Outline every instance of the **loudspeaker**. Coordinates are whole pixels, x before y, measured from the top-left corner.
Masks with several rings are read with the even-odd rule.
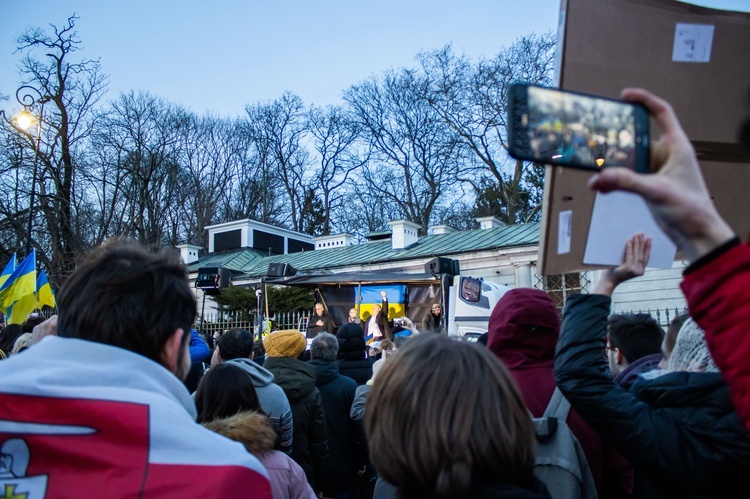
[[[433,274],[441,274],[460,275],[460,268],[459,261],[443,257],[437,257],[425,264],[425,272]]]
[[[285,263],[270,263],[268,267],[267,274],[268,277],[277,277],[292,276],[296,275],[296,270],[291,264]]]
[[[218,267],[204,267],[199,269],[195,284],[196,288],[204,290],[205,293],[210,295],[215,294],[219,294],[220,290],[229,287],[230,273],[229,269]]]

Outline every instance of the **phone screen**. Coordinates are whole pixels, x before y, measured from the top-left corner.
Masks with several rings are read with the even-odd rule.
[[[515,85],[511,88],[510,112],[511,116],[511,156],[518,159],[597,170],[607,166],[625,166],[641,172],[648,172],[648,114],[642,106],[614,100],[535,86]]]

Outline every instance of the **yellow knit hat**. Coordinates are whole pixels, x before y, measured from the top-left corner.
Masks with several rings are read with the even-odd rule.
[[[290,329],[277,331],[267,335],[264,339],[263,343],[266,353],[270,357],[289,357],[296,358],[306,349],[307,343],[304,335],[298,329]]]

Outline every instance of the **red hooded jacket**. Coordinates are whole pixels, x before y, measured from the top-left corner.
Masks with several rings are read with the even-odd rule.
[[[511,371],[521,391],[528,409],[535,418],[542,416],[552,396],[555,386],[553,364],[555,351],[560,329],[560,315],[552,299],[543,291],[530,288],[519,288],[508,291],[496,305],[490,317],[487,346]],[[604,445],[599,434],[578,415],[572,408],[566,421],[583,448],[595,482],[599,491],[611,491],[613,487],[621,492],[628,489],[629,479],[623,470],[607,470],[606,487],[602,488],[604,472]]]

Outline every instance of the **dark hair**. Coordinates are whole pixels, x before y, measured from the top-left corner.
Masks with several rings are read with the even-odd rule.
[[[440,335],[418,335],[407,343],[392,360],[387,361],[375,380],[365,415],[365,423],[372,462],[383,478],[397,487],[401,498],[431,497],[438,498],[468,497],[472,484],[498,482],[525,487],[533,482],[535,435],[531,420],[521,395],[510,372],[488,349],[466,342],[459,342]]]
[[[362,327],[355,323],[344,323],[338,330],[336,335],[338,339],[339,347],[339,358],[365,358],[365,353],[367,348]]]
[[[221,356],[222,361],[230,360],[240,358],[249,358],[253,351],[254,342],[253,335],[247,330],[239,328],[234,328],[229,330],[220,337],[217,343],[217,347]]]
[[[313,340],[310,347],[310,353],[312,358],[316,360],[324,360],[332,362],[336,360],[339,348],[337,337],[330,333],[322,332],[317,335]]]
[[[35,326],[40,324],[46,320],[44,316],[37,314],[28,316],[22,325],[23,331],[24,333],[29,332],[27,333],[32,333]]]
[[[608,334],[609,342],[612,348],[618,348],[629,364],[645,356],[661,352],[661,347],[664,336],[664,332],[655,319],[648,314],[638,313],[640,314],[618,314],[610,316],[608,320]]]
[[[674,348],[678,334],[683,325],[690,317],[689,312],[683,312],[675,317],[670,323],[664,338],[665,352],[667,356],[671,353]]]
[[[0,349],[8,356],[11,352],[17,338],[23,334],[23,329],[21,324],[8,324],[0,333]]]
[[[242,411],[257,411],[261,412],[259,400],[250,374],[240,367],[230,363],[223,363],[209,369],[199,383],[195,396],[195,401],[198,414],[197,422],[202,423],[230,417]]]
[[[57,296],[58,312],[58,336],[76,338],[121,347],[163,364],[161,354],[165,344],[179,327],[184,331],[182,342],[184,346],[190,339],[190,329],[196,315],[196,300],[187,282],[185,265],[181,264],[177,251],[150,252],[134,242],[126,240],[114,240],[97,247],[63,284]]]

